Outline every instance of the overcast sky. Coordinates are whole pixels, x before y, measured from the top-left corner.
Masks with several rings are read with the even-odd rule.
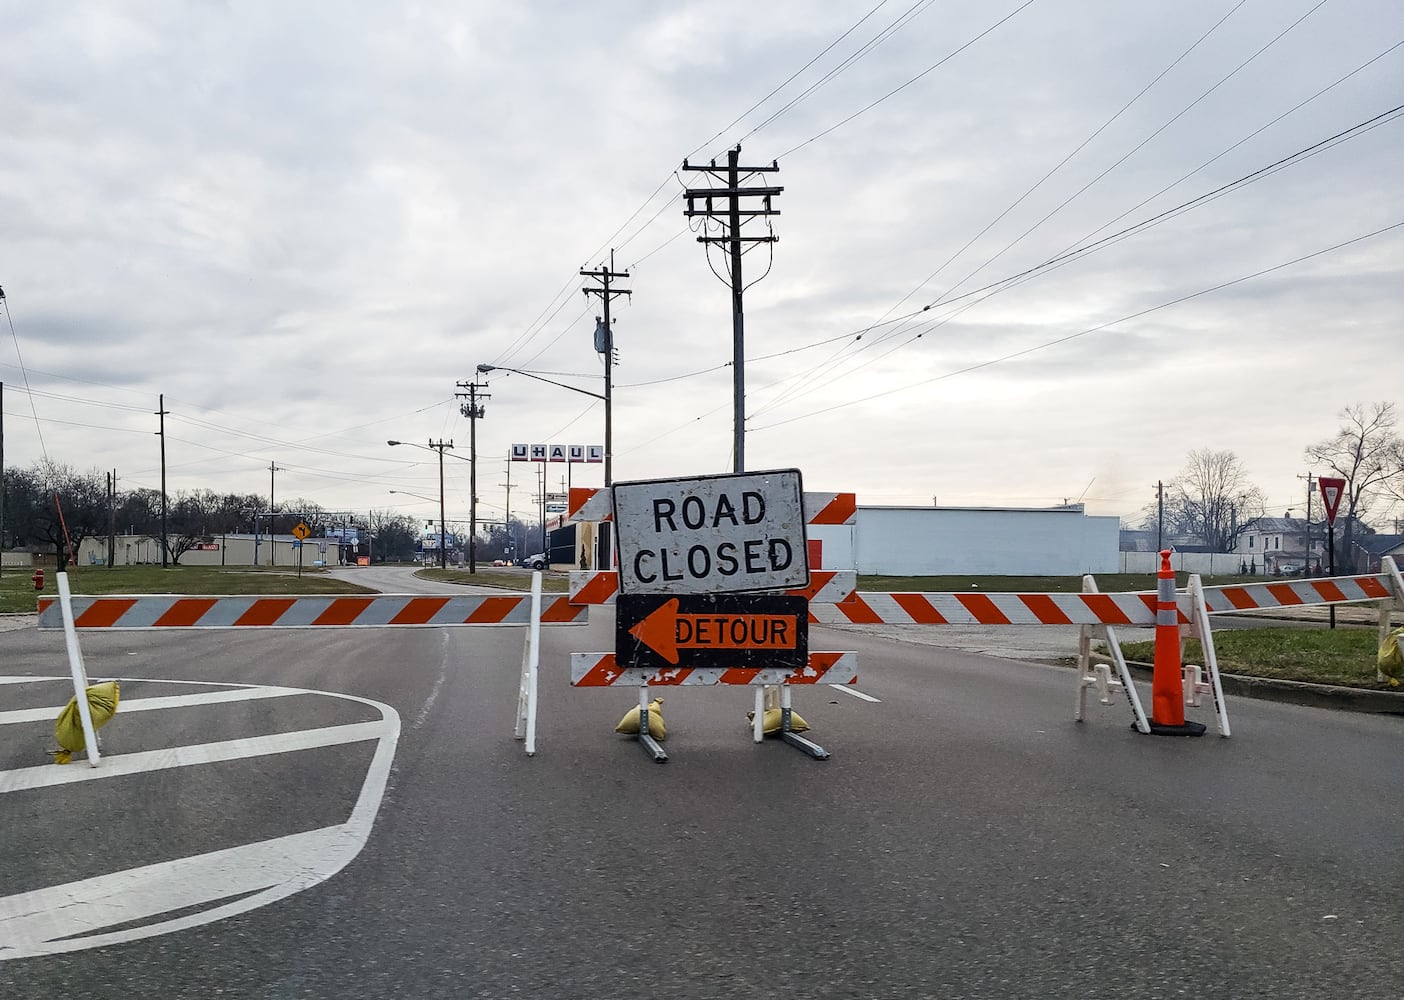
[[[271,462],[278,506],[299,497],[333,510],[393,509],[436,518],[438,491],[437,455],[385,441],[453,440],[452,457],[469,458],[469,424],[453,394],[485,362],[603,392],[602,365],[579,270],[614,261],[633,297],[615,300],[614,477],[617,481],[732,471],[732,301],[683,215],[682,189],[708,180],[681,170],[741,144],[742,165],[780,165],[750,182],[781,184],[773,247],[760,243],[745,257],[747,468],[799,467],[807,490],[857,492],[861,504],[1038,506],[1083,499],[1091,512],[1134,517],[1197,447],[1235,451],[1276,512],[1304,506],[1304,446],[1333,434],[1345,404],[1400,398],[1404,366],[1404,121],[1404,7],[1396,0],[1033,0],[386,3],[33,3],[0,1],[0,275],[9,315],[0,340],[6,467],[50,459],[84,470],[117,470],[121,488],[159,487],[158,394],[165,393],[169,489],[269,493]],[[511,443],[603,444],[603,404],[521,375],[491,373],[477,434],[479,517],[493,518],[535,497],[534,466],[506,462]],[[467,517],[469,462],[445,461],[449,518]],[[1004,280],[1149,219],[1156,222],[1014,283]],[[571,467],[574,485],[601,485],[601,465]],[[567,470],[549,466],[553,492]]]

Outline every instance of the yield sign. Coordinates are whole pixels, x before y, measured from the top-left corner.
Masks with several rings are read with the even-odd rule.
[[[621,666],[657,669],[672,667],[771,667],[797,669],[808,665],[808,601],[804,598],[781,594],[721,595],[620,595],[617,599],[616,658]]]
[[[1318,481],[1326,512],[1328,523],[1333,526],[1335,521],[1340,500],[1347,482],[1343,478],[1321,477]]]

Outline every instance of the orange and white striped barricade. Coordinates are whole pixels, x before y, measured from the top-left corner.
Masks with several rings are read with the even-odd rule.
[[[1112,704],[1111,689],[1121,687],[1132,710],[1134,728],[1143,733],[1151,730],[1114,630],[1118,626],[1148,627],[1155,625],[1156,592],[1099,593],[1094,578],[1087,576],[1082,593],[953,592],[947,593],[892,593],[860,592],[835,605],[811,604],[811,621],[821,624],[962,625],[1007,626],[1020,625],[1079,626],[1079,661],[1074,719],[1083,722],[1086,712],[1086,692],[1091,686],[1100,688],[1102,704]],[[1109,668],[1100,672],[1090,664],[1091,638],[1106,636],[1118,672],[1114,681]],[[1189,624],[1188,602],[1176,612],[1180,624]]]
[[[1380,643],[1390,630],[1393,609],[1404,607],[1404,580],[1394,559],[1387,556],[1382,560],[1381,573],[1341,577],[1292,580],[1203,588],[1208,614],[1248,613],[1271,609],[1373,602],[1378,610]],[[1377,672],[1377,681],[1385,679]]]
[[[139,630],[156,629],[321,628],[485,626],[529,624],[532,618],[532,597],[528,595],[372,595],[246,596],[105,595],[72,597],[74,627],[81,629]],[[541,603],[540,620],[546,624],[585,624],[587,610],[572,604],[565,595]],[[62,627],[57,601],[47,599],[39,601],[39,629]]]
[[[76,630],[135,630],[170,629],[456,627],[528,626],[524,644],[515,735],[525,741],[527,755],[534,755],[541,625],[582,625],[588,621],[588,608],[571,602],[565,594],[542,600],[540,572],[534,573],[531,593],[518,595],[412,595],[204,596],[142,595],[71,596],[65,574],[59,574],[59,598],[40,598],[38,626],[42,630],[64,628],[76,690],[87,683]],[[78,698],[91,763],[97,764],[97,749],[84,695]]]

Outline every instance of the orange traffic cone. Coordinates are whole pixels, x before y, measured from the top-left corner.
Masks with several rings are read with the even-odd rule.
[[[1174,572],[1171,566],[1171,550],[1162,550],[1158,581],[1152,705],[1151,733],[1157,735],[1200,736],[1207,730],[1204,724],[1185,721],[1182,668],[1180,654],[1180,632]]]

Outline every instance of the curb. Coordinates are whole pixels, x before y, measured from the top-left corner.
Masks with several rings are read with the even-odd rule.
[[[1221,687],[1226,696],[1248,697],[1312,707],[1377,714],[1404,715],[1404,689],[1397,691],[1377,690],[1229,674],[1220,672]],[[1129,669],[1145,680],[1153,676],[1153,665],[1134,661],[1127,661]]]

